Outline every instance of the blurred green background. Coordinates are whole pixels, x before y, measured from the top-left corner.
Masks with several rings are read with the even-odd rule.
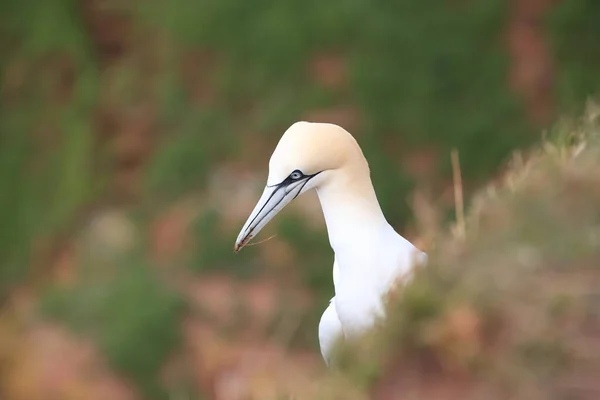
[[[316,198],[309,193],[280,215],[261,236],[278,235],[271,241],[233,255],[233,241],[264,186],[269,155],[283,131],[298,119],[339,123],[356,136],[369,161],[376,190],[387,218],[400,233],[425,246],[413,216],[412,199],[417,190],[427,195],[450,221],[454,217],[450,150],[458,149],[466,195],[497,176],[513,151],[534,144],[558,116],[575,111],[600,89],[600,2],[593,0],[487,0],[469,1],[409,0],[388,1],[150,0],[3,0],[0,5],[0,297],[3,307],[0,331],[0,397],[12,400],[61,399],[225,399],[222,386],[235,386],[232,376],[264,365],[281,372],[292,364],[310,370],[322,369],[316,334],[318,319],[332,293],[331,268],[333,258]]]

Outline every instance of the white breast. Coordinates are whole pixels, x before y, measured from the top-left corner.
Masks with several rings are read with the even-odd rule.
[[[393,230],[387,230],[380,235],[367,242],[363,241],[360,246],[352,246],[342,251],[336,251],[336,259],[339,264],[339,268],[337,282],[334,281],[336,295],[334,299],[337,315],[346,337],[358,335],[371,328],[379,318],[385,318],[384,311],[383,296],[404,276],[409,275],[417,257],[425,255]]]

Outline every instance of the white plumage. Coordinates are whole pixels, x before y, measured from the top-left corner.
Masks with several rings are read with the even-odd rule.
[[[335,294],[322,316],[319,325],[319,341],[325,363],[330,364],[332,347],[338,338],[356,336],[371,328],[378,318],[385,317],[382,296],[401,278],[408,277],[415,262],[424,262],[426,255],[396,232],[384,217],[371,182],[368,165],[356,140],[346,131],[337,125],[324,123],[298,122],[291,126],[281,138],[269,162],[269,175],[264,192],[238,236],[235,247],[237,252],[269,222],[284,206],[301,194],[315,187],[323,210],[330,243],[335,255],[333,270],[333,279]]]

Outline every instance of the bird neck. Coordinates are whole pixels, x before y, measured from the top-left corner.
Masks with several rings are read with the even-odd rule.
[[[340,172],[335,178],[330,180],[327,184],[316,189],[322,208],[327,227],[330,244],[335,252],[355,247],[358,242],[370,241],[385,228],[389,226],[379,204],[370,178],[368,174],[357,175]]]

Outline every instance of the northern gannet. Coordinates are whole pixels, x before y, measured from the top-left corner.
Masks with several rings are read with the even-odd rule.
[[[368,164],[358,144],[352,135],[341,127],[334,124],[299,121],[289,127],[282,136],[270,159],[267,183],[263,193],[236,240],[234,250],[238,251],[251,239],[286,205],[301,194],[315,188],[322,207],[330,243],[334,252],[333,281],[335,294],[321,317],[318,332],[321,353],[327,365],[330,365],[333,345],[341,337],[349,338],[359,335],[373,326],[378,318],[384,317],[383,295],[401,278],[408,276],[415,261],[424,262],[427,256],[395,231],[387,221],[381,209],[372,184]]]

